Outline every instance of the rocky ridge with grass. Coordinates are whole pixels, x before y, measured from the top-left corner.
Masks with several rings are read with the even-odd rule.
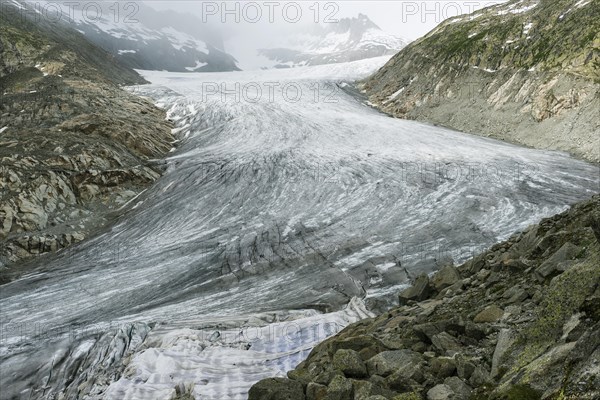
[[[136,72],[116,63],[111,55],[91,44],[77,31],[46,21],[36,21],[5,4],[0,20],[0,202],[0,281],[9,279],[6,267],[48,252],[58,251],[84,239],[119,215],[119,210],[159,177],[162,169],[156,161],[170,151],[175,140],[165,114],[150,102],[124,90],[122,86],[146,82]]]
[[[459,266],[447,265],[432,276],[422,275],[416,278],[412,286],[399,294],[399,306],[374,318],[366,319],[349,326],[335,336],[319,344],[303,362],[285,378],[272,378],[258,382],[250,391],[249,399],[328,400],[468,400],[489,399],[520,400],[559,399],[588,400],[600,398],[600,198],[599,194],[588,201],[578,204],[561,214],[545,219]]]
[[[396,117],[423,121],[453,128],[464,132],[491,137],[536,148],[565,151],[588,161],[600,162],[600,50],[600,0],[513,0],[472,13],[448,19],[422,38],[408,45],[375,74],[359,85],[374,106]]]

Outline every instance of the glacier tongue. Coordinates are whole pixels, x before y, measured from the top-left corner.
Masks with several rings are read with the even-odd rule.
[[[350,323],[368,315],[360,298],[370,306],[384,307],[394,300],[396,291],[417,273],[432,271],[450,257],[458,262],[518,230],[598,191],[599,168],[558,153],[534,150],[419,123],[389,118],[368,106],[354,94],[348,82],[368,75],[386,61],[370,59],[361,62],[284,70],[205,74],[143,72],[153,84],[134,88],[138,94],[150,97],[167,110],[182,140],[166,162],[167,172],[158,182],[130,204],[128,212],[110,230],[67,251],[45,258],[35,270],[1,288],[0,384],[6,397],[42,398],[167,398],[177,392],[217,399],[242,398],[252,383],[268,375],[280,375],[300,361],[315,343]]]
[[[373,315],[365,309],[361,300],[354,298],[344,310],[323,315],[311,310],[293,313],[280,312],[246,317],[223,318],[210,320],[180,321],[155,328],[147,338],[145,348],[134,356],[121,378],[109,386],[102,397],[112,399],[165,399],[172,395],[175,386],[180,393],[189,393],[198,399],[244,398],[249,389],[257,380],[274,376],[283,376],[305,358],[316,344],[337,332],[350,323]]]

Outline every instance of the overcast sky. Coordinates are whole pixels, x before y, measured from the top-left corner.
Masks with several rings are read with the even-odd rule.
[[[369,1],[360,0],[348,1],[270,1],[201,1],[197,0],[179,1],[150,0],[144,2],[155,9],[172,9],[177,11],[194,13],[210,25],[225,25],[224,31],[230,34],[253,34],[259,32],[269,35],[275,35],[282,30],[292,29],[300,24],[315,23],[334,23],[338,18],[355,17],[360,13],[365,14],[385,31],[391,34],[413,40],[425,34],[446,18],[470,12],[490,5],[504,2],[506,0],[460,1],[430,0],[408,1],[403,0]],[[301,15],[297,17],[299,9]]]

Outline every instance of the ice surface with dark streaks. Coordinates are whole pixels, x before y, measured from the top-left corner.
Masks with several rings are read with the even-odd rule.
[[[284,374],[307,355],[313,345],[352,322],[370,315],[364,304],[387,304],[408,280],[421,271],[430,272],[449,259],[458,262],[525,227],[599,191],[599,168],[559,153],[529,149],[421,123],[391,118],[374,110],[351,90],[351,82],[376,70],[386,59],[375,59],[353,63],[282,70],[205,74],[142,72],[152,84],[135,88],[136,93],[149,97],[167,110],[181,140],[166,161],[167,172],[156,184],[126,206],[127,212],[111,229],[67,251],[42,259],[35,270],[2,287],[0,294],[0,381],[2,398],[44,398],[62,393],[68,398],[165,399],[177,390],[204,399],[243,399],[252,383],[264,377]]]

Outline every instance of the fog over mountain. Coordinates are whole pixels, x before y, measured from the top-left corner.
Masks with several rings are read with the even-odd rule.
[[[156,10],[142,3],[125,3],[97,2],[92,3],[72,2],[28,1],[24,3],[20,0],[24,6],[32,8],[33,12],[44,16],[58,9],[62,14],[60,21],[79,31],[89,40],[112,54],[122,64],[132,68],[151,70],[163,70],[175,72],[206,72],[238,70],[235,58],[224,51],[221,33],[200,21],[196,16],[171,10]]]
[[[347,18],[329,18],[325,15],[318,20],[302,21],[280,30],[275,18],[272,24],[267,21],[253,25],[247,19],[247,14],[242,14],[239,25],[260,29],[268,35],[259,36],[239,34],[237,25],[226,18],[212,19],[205,14],[212,9],[192,1],[188,6],[191,11],[173,10],[176,5],[162,2],[121,3],[117,6],[109,2],[90,3],[17,0],[11,0],[13,4],[19,4],[33,14],[40,16],[59,14],[60,22],[77,30],[89,40],[112,54],[122,64],[132,68],[148,70],[163,70],[173,72],[218,72],[251,69],[277,68],[346,62],[394,54],[409,42],[386,33],[364,14]],[[270,34],[277,29],[278,35]]]
[[[279,68],[347,62],[394,54],[422,33],[423,26],[434,26],[447,17],[498,2],[490,1],[475,5],[469,3],[459,7],[435,4],[421,9],[407,2],[373,2],[373,8],[351,1],[316,3],[301,2],[267,3],[253,2],[249,3],[192,1],[90,2],[11,0],[15,5],[27,2],[32,13],[43,15],[62,14],[60,20],[85,35],[87,39],[109,52],[121,63],[132,68],[148,70],[163,70],[173,72],[209,72]]]
[[[359,14],[357,18],[341,18],[337,23],[317,25],[312,26],[308,29],[299,29],[294,33],[275,38],[269,47],[262,48],[257,50],[257,55],[264,59],[262,67],[286,68],[295,66],[329,64],[353,61],[386,55],[392,55],[408,44],[406,40],[392,36],[384,32],[364,14]]]

